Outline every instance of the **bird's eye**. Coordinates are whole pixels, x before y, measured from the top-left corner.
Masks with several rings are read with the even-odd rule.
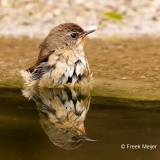
[[[77,34],[78,33],[72,33],[70,35],[72,38],[76,38]]]
[[[72,137],[73,142],[74,141],[78,140],[77,139],[76,136]]]

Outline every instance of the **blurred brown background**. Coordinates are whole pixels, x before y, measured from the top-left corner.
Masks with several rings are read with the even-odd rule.
[[[159,23],[160,15],[160,0],[112,0],[108,1],[102,0],[63,0],[22,0],[0,0],[0,35],[27,35],[31,36],[38,35],[46,35],[52,27],[61,23],[70,22],[77,23],[85,29],[95,28],[98,31],[91,35],[92,36],[119,35],[121,36],[145,34],[156,34],[156,35],[160,33],[160,21]]]

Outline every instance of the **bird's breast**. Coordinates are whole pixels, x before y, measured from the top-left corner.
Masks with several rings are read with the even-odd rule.
[[[39,85],[42,86],[46,86],[46,84],[52,86],[63,85],[67,83],[71,83],[73,86],[76,82],[80,82],[85,79],[89,76],[89,69],[88,62],[85,56],[84,52],[77,53],[73,52],[64,52],[66,53],[58,54],[51,54],[46,65],[49,66],[50,66],[51,69],[46,73],[44,73],[39,82]]]

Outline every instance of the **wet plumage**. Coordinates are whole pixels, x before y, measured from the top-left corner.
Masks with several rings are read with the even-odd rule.
[[[87,89],[78,88],[75,90],[76,89],[60,88],[52,88],[28,87],[23,89],[23,95],[27,98],[34,100],[36,102],[38,111],[39,111],[40,121],[42,127],[49,138],[55,145],[60,147],[61,148],[69,150],[74,149],[80,146],[85,140],[88,141],[97,141],[88,137],[86,134],[84,125],[84,121],[88,112],[90,104],[90,91]]]
[[[40,46],[40,51],[37,62],[32,66],[30,67],[25,71],[21,71],[21,73],[25,81],[29,86],[36,85],[43,87],[49,87],[62,85],[70,83],[72,87],[75,83],[82,83],[89,82],[91,78],[91,76],[88,61],[85,55],[85,53],[83,49],[83,44],[85,36],[90,33],[94,31],[95,30],[85,31],[79,26],[73,23],[65,23],[53,28]]]

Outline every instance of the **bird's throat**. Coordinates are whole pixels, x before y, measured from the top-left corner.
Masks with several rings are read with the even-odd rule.
[[[87,37],[83,37],[82,40],[82,44],[84,47],[85,38]]]

